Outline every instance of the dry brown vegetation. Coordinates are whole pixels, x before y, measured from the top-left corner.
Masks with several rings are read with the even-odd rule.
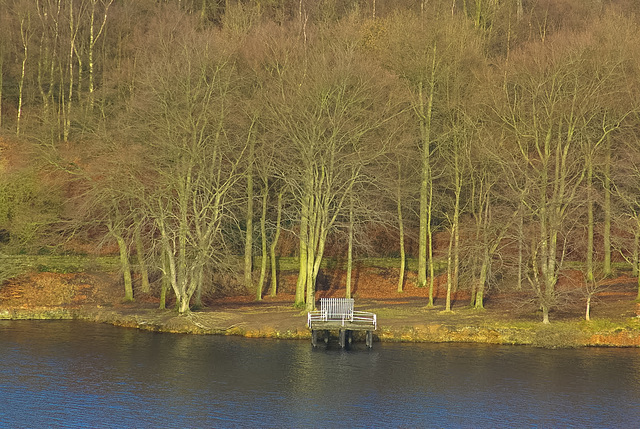
[[[403,293],[396,292],[397,271],[392,269],[367,268],[357,273],[354,291],[357,309],[388,312],[403,316],[401,321],[408,326],[417,326],[432,323],[438,320],[454,325],[477,324],[484,320],[525,321],[535,321],[539,319],[530,291],[492,291],[487,298],[485,311],[479,311],[469,308],[469,292],[461,289],[454,294],[453,314],[442,314],[446,292],[446,279],[440,277],[436,282],[436,307],[426,308],[428,292],[425,288],[416,287],[410,275]],[[16,308],[23,309],[98,307],[145,311],[158,307],[157,290],[148,295],[136,291],[136,302],[123,302],[121,281],[117,273],[80,273],[62,274],[45,272],[26,274],[7,281],[0,288],[0,309]],[[255,301],[254,293],[227,295],[211,295],[204,300],[205,307],[197,311],[201,313],[239,310],[250,312],[255,315],[262,313],[268,319],[273,310],[278,309],[288,314],[292,311],[300,316],[299,310],[295,310],[292,305],[297,273],[285,273],[280,277],[282,289],[276,297],[266,297],[261,301]],[[594,319],[603,319],[621,323],[636,316],[640,309],[634,300],[636,293],[636,283],[634,278],[620,276],[606,281],[603,290],[597,294],[592,315]],[[337,270],[332,275],[322,276],[317,297],[344,297],[344,271]],[[584,299],[571,299],[553,315],[555,320],[579,320],[584,318]],[[581,296],[580,282],[566,281],[560,286],[561,290]],[[298,319],[298,328],[302,328],[305,321],[303,316]],[[381,324],[388,324],[383,315]],[[174,303],[170,300],[168,308]]]

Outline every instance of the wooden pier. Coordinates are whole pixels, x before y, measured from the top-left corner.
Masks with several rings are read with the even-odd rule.
[[[373,331],[377,329],[377,316],[373,313],[354,310],[354,299],[350,298],[320,298],[320,310],[313,311],[308,313],[308,326],[312,333],[312,346],[317,346],[319,332],[325,331],[325,341],[327,340],[329,331],[339,331],[339,340],[340,346],[344,348],[347,344],[351,342],[353,331],[366,331],[366,343],[367,347],[372,347],[373,339]]]

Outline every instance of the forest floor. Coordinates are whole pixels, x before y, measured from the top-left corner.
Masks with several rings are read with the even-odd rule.
[[[379,322],[375,337],[379,341],[481,342],[503,344],[526,344],[548,347],[597,345],[614,346],[640,346],[640,306],[636,303],[637,283],[635,278],[620,276],[607,280],[593,299],[590,323],[584,320],[585,298],[576,273],[565,277],[558,288],[566,302],[551,313],[551,324],[543,325],[529,290],[504,292],[496,289],[487,292],[484,311],[469,308],[469,291],[458,290],[452,294],[452,312],[445,312],[446,277],[436,279],[434,291],[434,307],[428,307],[428,288],[417,288],[412,277],[407,278],[402,294],[397,291],[397,271],[390,269],[366,268],[355,273],[353,293],[357,310],[376,312]],[[232,334],[250,337],[285,338],[310,338],[306,324],[306,313],[293,307],[295,274],[282,275],[280,291],[276,297],[266,297],[256,302],[254,293],[226,296],[209,296],[204,298],[204,307],[186,316],[178,316],[174,310],[158,310],[158,297],[137,292],[134,302],[122,302],[122,285],[115,273],[87,273],[59,274],[42,272],[23,275],[5,282],[0,288],[0,319],[42,319],[75,318],[164,332]],[[344,273],[338,272],[332,276],[320,276],[316,297],[344,297]]]

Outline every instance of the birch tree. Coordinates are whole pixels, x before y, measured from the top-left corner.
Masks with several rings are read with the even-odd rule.
[[[21,123],[23,116],[25,84],[26,76],[26,67],[28,59],[30,55],[30,40],[33,34],[33,30],[31,18],[31,9],[27,6],[18,4],[17,16],[19,21],[19,25],[21,45],[21,62],[20,75],[18,83],[18,99],[16,123],[16,136],[20,137],[21,131]]]
[[[75,74],[75,69],[76,61],[73,59],[77,57],[77,45],[78,35],[80,30],[85,9],[85,0],[68,0],[67,11],[68,12],[67,21],[69,31],[67,64],[68,68],[67,79],[67,89],[66,96],[63,101],[63,137],[64,142],[68,142],[71,126],[74,100]],[[81,67],[78,67],[79,73],[81,73]]]
[[[57,75],[57,71],[61,64],[59,57],[59,53],[62,37],[60,24],[62,19],[61,14],[63,13],[61,0],[53,1],[36,1],[38,15],[40,20],[40,32],[37,83],[42,105],[42,116],[44,120],[50,122],[54,129],[55,115],[51,113],[55,105],[54,92]],[[52,133],[57,139],[58,132]]]
[[[88,59],[89,73],[89,108],[93,110],[95,99],[95,88],[96,84],[95,69],[95,46],[105,31],[109,9],[114,0],[90,0],[89,25]]]

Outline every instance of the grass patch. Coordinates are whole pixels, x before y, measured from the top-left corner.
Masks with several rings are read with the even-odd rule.
[[[593,319],[590,321],[581,320],[578,325],[586,332],[593,333],[615,333],[627,330],[635,331],[636,330],[640,330],[640,319],[634,318],[624,320],[598,319]]]

